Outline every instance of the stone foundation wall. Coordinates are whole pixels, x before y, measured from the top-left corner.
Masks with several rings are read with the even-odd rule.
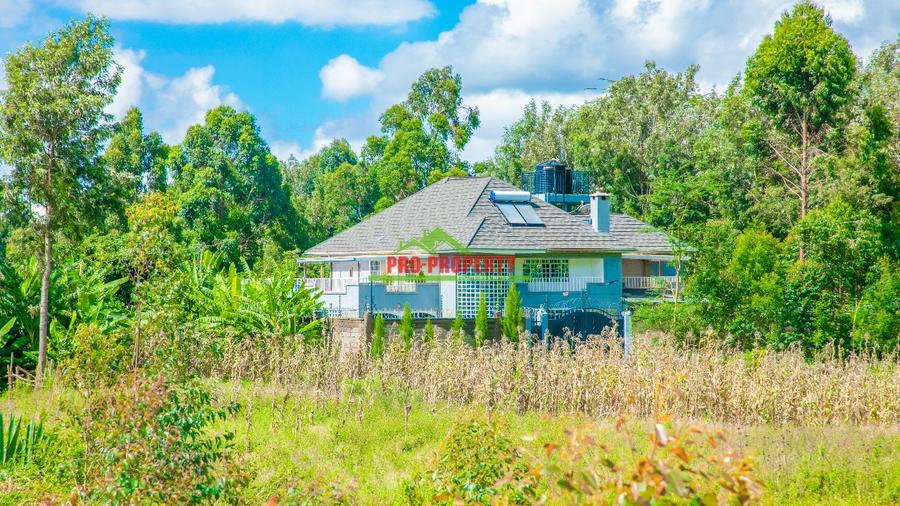
[[[371,341],[374,328],[374,321],[368,314],[363,318],[329,318],[330,338],[339,342],[342,354],[355,353],[368,346]],[[453,319],[431,319],[436,338],[444,338],[449,333],[453,323]],[[501,320],[497,318],[488,318],[488,324],[489,334],[493,337],[499,338],[501,331]],[[388,339],[399,332],[399,320],[385,320],[386,335]],[[414,320],[414,330],[417,335],[423,334],[428,320]],[[474,335],[475,320],[464,320],[464,327],[468,336]]]

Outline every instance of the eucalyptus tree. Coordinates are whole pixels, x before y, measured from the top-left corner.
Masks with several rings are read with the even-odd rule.
[[[208,111],[203,125],[195,125],[189,128],[182,144],[171,158],[181,157],[175,162],[174,179],[171,191],[184,221],[186,238],[199,247],[225,251],[234,262],[241,257],[252,263],[259,257],[264,241],[271,241],[284,250],[294,249],[303,242],[295,210],[290,200],[290,192],[283,180],[279,163],[262,137],[254,117],[249,112],[238,112],[226,105]]]
[[[513,184],[519,184],[522,172],[527,172],[534,169],[535,165],[543,161],[554,159],[566,162],[565,135],[564,129],[570,110],[561,107],[553,108],[546,100],[538,104],[533,100],[525,106],[521,117],[509,126],[504,128],[504,134],[488,165],[490,173]]]
[[[13,167],[11,181],[17,191],[33,206],[36,223],[43,238],[43,272],[41,292],[37,375],[39,384],[46,364],[49,324],[50,286],[54,232],[74,222],[84,206],[90,205],[88,197],[96,182],[103,179],[102,165],[97,160],[103,143],[110,134],[109,115],[103,111],[111,102],[120,81],[121,68],[113,61],[113,42],[106,20],[90,16],[82,20],[71,22],[36,45],[28,43],[9,55],[5,61],[7,88],[0,96],[0,144],[3,160]]]
[[[799,217],[804,218],[810,209],[811,191],[823,166],[816,161],[825,151],[826,137],[833,128],[841,123],[847,108],[855,97],[854,82],[857,62],[846,39],[832,29],[831,20],[821,8],[809,2],[800,2],[789,13],[785,11],[775,25],[774,33],[766,36],[756,51],[748,60],[745,75],[745,88],[767,120],[769,132],[764,141],[772,153],[772,160],[768,167],[769,172],[799,201]]]
[[[363,162],[373,167],[378,179],[378,184],[381,196],[375,209],[381,209],[419,190],[429,183],[448,175],[467,175],[466,165],[460,158],[460,154],[481,122],[478,108],[462,105],[462,78],[449,66],[438,69],[429,69],[413,83],[407,97],[402,103],[391,106],[380,116],[381,135],[370,137],[363,151]]]

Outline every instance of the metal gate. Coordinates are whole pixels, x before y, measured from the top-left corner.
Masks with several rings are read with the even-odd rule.
[[[606,327],[613,327],[621,324],[620,320],[614,312],[604,309],[581,308],[562,311],[551,311],[549,315],[548,326],[551,335],[555,337],[563,337],[567,328],[573,337],[580,334],[582,339],[586,339],[588,336],[600,334]]]

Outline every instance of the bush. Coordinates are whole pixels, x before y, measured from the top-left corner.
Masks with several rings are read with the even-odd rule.
[[[428,472],[415,478],[406,485],[405,493],[409,504],[491,504],[494,499],[503,498],[505,503],[524,504],[534,497],[534,489],[530,486],[526,475],[528,467],[521,458],[522,454],[504,434],[496,423],[473,420],[455,425],[442,445],[438,456]]]
[[[567,439],[561,444],[545,444],[547,458],[538,460],[535,470],[541,473],[548,490],[549,503],[582,504],[618,504],[623,506],[656,504],[663,505],[680,505],[757,504],[760,498],[762,485],[756,478],[753,461],[733,452],[720,450],[719,445],[726,443],[722,431],[706,431],[694,426],[671,435],[665,424],[657,424],[649,436],[649,443],[643,451],[638,451],[635,434],[626,429],[623,419],[615,423],[621,438],[604,443],[599,440],[595,426],[566,431]],[[630,458],[619,458],[613,450],[622,447],[630,449]]]
[[[414,334],[414,326],[410,306],[407,302],[404,306],[399,329],[399,334],[404,346],[408,351],[411,348]]]
[[[371,356],[376,359],[381,357],[384,355],[385,345],[385,323],[382,315],[378,314],[375,318],[374,324],[373,337],[371,349]]]
[[[482,292],[476,314],[474,333],[474,341],[473,343],[476,348],[483,346],[490,338],[489,333],[487,309],[485,296]]]
[[[123,376],[115,387],[95,390],[78,419],[86,445],[84,471],[86,480],[85,499],[105,503],[192,503],[217,501],[236,502],[238,492],[248,483],[248,474],[233,461],[231,432],[215,436],[209,434],[210,425],[234,413],[238,406],[215,407],[208,391],[195,381],[173,383],[161,378],[137,373]]]

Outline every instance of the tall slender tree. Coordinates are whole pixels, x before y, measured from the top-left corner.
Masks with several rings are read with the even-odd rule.
[[[799,218],[803,218],[809,211],[812,187],[822,166],[815,161],[823,153],[827,133],[841,121],[841,115],[855,97],[854,81],[857,62],[846,39],[832,29],[830,17],[819,7],[809,2],[800,2],[789,13],[785,12],[776,24],[773,35],[767,35],[747,64],[746,73],[746,89],[768,121],[770,133],[765,140],[773,159],[768,169],[799,202]]]
[[[0,152],[7,163],[13,166],[12,181],[16,189],[38,210],[34,215],[43,238],[43,274],[41,291],[37,378],[40,385],[46,365],[53,241],[53,234],[75,221],[80,206],[90,205],[84,197],[92,187],[92,182],[102,178],[101,165],[97,161],[102,144],[109,136],[111,118],[103,110],[112,100],[120,80],[121,69],[113,60],[113,41],[105,19],[89,16],[83,20],[71,22],[38,45],[26,44],[5,59],[8,88],[0,96]]]

